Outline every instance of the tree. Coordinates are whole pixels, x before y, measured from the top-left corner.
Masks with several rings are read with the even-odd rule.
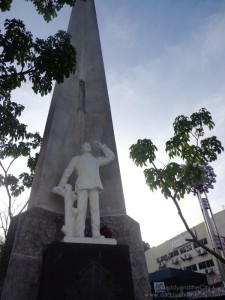
[[[41,139],[39,133],[31,133],[27,131],[27,126],[19,121],[19,118],[25,107],[10,100],[10,96],[9,93],[1,103],[0,101],[0,117],[1,121],[0,128],[0,186],[6,191],[6,205],[7,209],[0,212],[0,227],[4,233],[4,237],[6,237],[10,221],[15,213],[22,212],[26,205],[26,204],[21,208],[16,199],[26,188],[30,188],[32,184],[36,164],[38,156],[38,153],[32,153],[40,147]],[[14,162],[21,157],[27,157],[27,166],[30,172],[23,172],[17,176],[10,173],[10,170]]]
[[[148,242],[142,241],[143,242],[143,246],[144,252],[145,252],[150,249],[150,246]]]
[[[145,169],[144,173],[147,185],[149,186],[151,191],[159,189],[166,199],[171,198],[176,207],[179,215],[182,221],[192,238],[190,241],[194,242],[216,257],[223,263],[225,263],[225,259],[214,251],[203,244],[198,240],[196,236],[189,227],[183,215],[178,201],[185,197],[193,183],[200,183],[204,181],[204,175],[199,165],[206,166],[217,159],[217,155],[221,153],[224,149],[221,143],[216,136],[206,137],[206,130],[212,130],[215,126],[210,113],[204,107],[189,117],[182,115],[178,116],[173,123],[174,135],[166,144],[165,150],[169,157],[169,163],[162,168],[158,167],[156,161],[156,154],[157,148],[150,139],[139,140],[130,147],[130,156],[136,165],[142,167],[146,167],[149,163],[150,167]],[[175,161],[170,161],[172,158]],[[177,161],[181,161],[179,164]]]
[[[18,206],[16,199],[25,189],[30,187],[32,182],[38,154],[32,152],[40,146],[41,140],[39,133],[29,133],[25,124],[20,123],[19,119],[24,107],[16,102],[11,101],[11,91],[22,86],[20,85],[28,81],[32,84],[32,88],[35,93],[40,93],[42,96],[52,91],[53,82],[62,83],[66,77],[75,72],[76,60],[76,52],[74,48],[70,43],[70,35],[63,31],[58,31],[54,36],[50,36],[45,40],[37,38],[33,39],[32,33],[26,30],[25,25],[22,20],[13,19],[11,20],[6,19],[4,25],[4,32],[0,31],[0,115],[1,119],[0,130],[0,186],[5,189],[7,197],[7,211],[2,211],[0,215],[0,226],[6,235],[9,223]],[[42,15],[47,22],[57,16],[57,12],[66,4],[73,6],[76,0],[50,0],[46,1],[32,0],[25,0],[32,2],[35,6],[38,13]],[[20,157],[26,157],[29,172],[23,172],[17,176],[10,174],[12,164]],[[0,10],[3,12],[10,9],[13,0],[0,0]]]

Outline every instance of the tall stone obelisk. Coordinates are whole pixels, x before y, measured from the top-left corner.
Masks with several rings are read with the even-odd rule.
[[[72,157],[80,153],[82,143],[87,141],[92,143],[96,140],[103,142],[116,154],[116,148],[109,101],[104,69],[99,35],[94,5],[93,1],[88,0],[86,1],[77,1],[72,13],[68,30],[72,37],[72,43],[75,47],[77,51],[77,70],[75,74],[66,79],[64,83],[56,87],[53,96],[44,136],[43,144],[41,150],[29,203],[29,207],[36,206],[41,207],[56,212],[63,213],[63,204],[62,200],[51,192],[52,187],[57,184],[63,171]],[[101,170],[103,181],[104,191],[101,195],[101,216],[126,214],[120,174],[118,160],[112,164]]]
[[[94,0],[77,0],[72,12],[68,29],[77,52],[77,66],[76,73],[65,80],[63,84],[57,85],[54,91],[36,171],[30,198],[28,211],[13,221],[9,232],[8,253],[8,267],[4,276],[4,285],[1,300],[36,300],[37,298],[43,252],[47,245],[54,241],[60,241],[62,237],[61,230],[64,209],[62,198],[52,193],[52,188],[58,183],[63,171],[72,157],[80,153],[81,145],[86,141],[92,143],[96,140],[106,144],[116,154],[116,147],[105,75],[98,28]],[[133,281],[136,300],[151,299],[149,282],[140,231],[139,224],[126,215],[118,158],[106,168],[101,168],[101,174],[104,190],[100,195],[100,204],[101,224],[107,226],[112,230],[113,234],[119,245],[129,245]],[[95,154],[100,155],[96,149]]]

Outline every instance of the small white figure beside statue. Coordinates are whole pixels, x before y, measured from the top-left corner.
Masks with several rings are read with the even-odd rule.
[[[103,190],[103,188],[99,172],[99,168],[108,164],[115,159],[115,155],[107,146],[97,141],[95,143],[98,149],[100,149],[104,154],[104,156],[96,157],[92,154],[91,143],[86,142],[82,145],[81,150],[82,154],[79,156],[74,156],[65,170],[59,182],[58,186],[54,187],[52,191],[57,194],[64,197],[65,207],[65,223],[62,230],[66,237],[84,237],[86,216],[88,203],[90,208],[91,222],[92,237],[97,238],[102,237],[100,233],[100,220],[99,197],[99,192]],[[74,191],[72,185],[67,183],[69,178],[75,171],[78,176],[75,185],[75,189]],[[77,202],[77,207],[73,207],[76,200]]]

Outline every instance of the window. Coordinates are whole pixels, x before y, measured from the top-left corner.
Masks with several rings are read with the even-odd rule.
[[[168,256],[167,255],[163,255],[165,256],[158,257],[156,260],[157,263],[161,263],[163,261],[168,261]]]
[[[190,243],[188,245],[184,246],[179,249],[180,250],[180,254],[186,253],[187,252],[193,249],[192,248],[192,247]]]
[[[161,257],[162,261],[167,261],[168,260],[168,256],[166,255],[165,255]]]
[[[168,255],[169,260],[170,259],[179,255],[179,251],[178,250],[174,250],[176,251],[170,252]]]
[[[197,268],[196,264],[192,264],[194,265],[187,266],[185,269],[185,270],[192,271],[192,272],[197,271]]]
[[[205,245],[208,244],[207,239],[205,238],[198,240]],[[195,249],[196,248],[200,246],[199,245],[198,246],[195,242],[193,245]]]
[[[212,259],[210,260],[209,260],[202,262],[198,264],[200,270],[210,267],[214,266],[214,263]]]

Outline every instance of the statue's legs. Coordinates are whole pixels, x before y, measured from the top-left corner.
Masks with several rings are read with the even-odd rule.
[[[76,225],[75,223],[76,217],[72,209],[74,202],[74,200],[72,196],[72,187],[70,184],[66,184],[65,187],[66,192],[65,193],[64,197],[65,207],[65,225],[64,225],[62,230],[66,236],[76,236]]]
[[[91,216],[92,236],[95,237],[99,237],[100,235],[100,222],[99,201],[99,193],[97,188],[93,188],[95,189],[87,190],[78,190],[77,209],[78,207],[77,226],[77,232],[79,237],[84,237],[85,224],[87,208],[88,200],[89,197],[89,199]]]
[[[77,208],[78,209],[77,224],[77,232],[79,237],[84,237],[85,224],[87,208],[88,198],[88,190],[78,190]]]
[[[99,237],[100,235],[100,221],[99,202],[99,192],[97,188],[89,190],[89,201],[91,216],[92,235],[94,237]]]

